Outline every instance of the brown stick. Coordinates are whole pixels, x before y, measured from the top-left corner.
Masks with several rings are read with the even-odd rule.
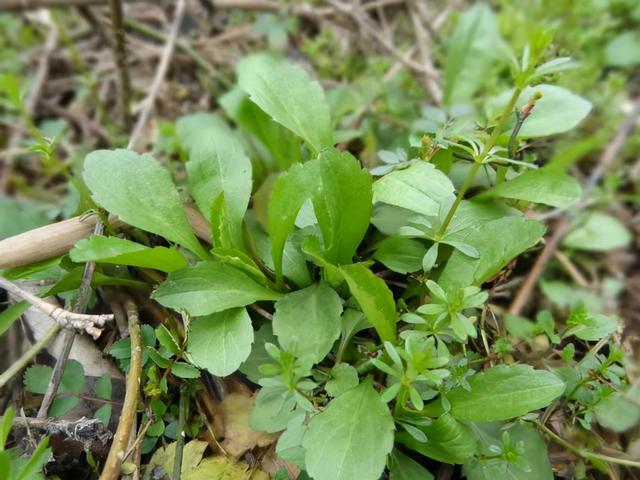
[[[80,240],[89,236],[92,232],[96,224],[96,215],[76,217],[32,230],[0,241],[0,268],[12,268],[49,259],[66,253]],[[200,213],[191,207],[185,205],[185,212],[189,221],[197,236],[202,240],[211,243],[211,235],[208,223]],[[127,225],[115,217],[111,217],[110,221],[113,226],[118,227]]]
[[[171,59],[175,50],[176,44],[183,18],[186,4],[186,0],[178,0],[175,11],[174,20],[152,83],[149,89],[149,93],[143,102],[143,107],[130,138],[128,149],[135,150],[138,142],[154,107],[161,86],[167,73]]]
[[[136,414],[138,397],[140,385],[140,376],[142,368],[142,353],[139,319],[136,305],[130,300],[126,300],[124,306],[128,318],[131,343],[131,361],[126,383],[126,390],[120,419],[100,480],[114,480],[119,477],[122,463],[127,447]]]
[[[120,118],[124,127],[128,130],[130,123],[130,110],[131,86],[127,64],[126,41],[126,35],[123,23],[123,17],[122,0],[109,0],[111,16],[111,23],[115,41],[113,43],[113,47],[117,72],[119,96],[118,97],[118,103]]]
[[[537,282],[541,276],[547,264],[554,254],[560,242],[569,228],[569,222],[565,219],[561,219],[555,226],[552,234],[547,240],[546,245],[540,253],[529,273],[516,294],[513,301],[510,306],[508,312],[513,315],[520,315],[530,296]]]

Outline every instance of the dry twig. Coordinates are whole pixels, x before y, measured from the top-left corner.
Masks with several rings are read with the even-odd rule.
[[[12,282],[4,278],[0,277],[0,287],[6,290],[10,293],[26,301],[49,316],[61,326],[85,331],[96,338],[100,335],[101,331],[97,326],[104,326],[105,322],[113,319],[113,314],[92,315],[77,313],[65,310],[52,304],[21,288]]]
[[[543,272],[547,264],[552,257],[562,239],[569,228],[569,222],[562,218],[554,227],[552,235],[547,239],[546,244],[533,265],[524,281],[517,292],[509,308],[508,312],[513,315],[520,315],[524,307],[527,303],[536,284]]]
[[[110,0],[111,24],[114,36],[114,40],[113,45],[116,64],[119,91],[118,100],[119,111],[122,123],[126,129],[128,129],[130,120],[130,114],[129,110],[130,106],[131,90],[131,86],[129,74],[127,67],[126,40],[126,35],[123,24],[123,17],[122,0]]]
[[[128,317],[131,345],[131,361],[126,383],[126,391],[120,419],[100,480],[116,480],[120,474],[122,462],[126,451],[132,428],[136,415],[137,403],[140,385],[140,376],[142,368],[142,350],[139,320],[137,307],[133,301],[125,300],[124,307]]]
[[[149,89],[149,93],[143,101],[143,107],[130,138],[128,149],[135,150],[143,130],[152,112],[161,86],[167,73],[171,59],[175,50],[176,44],[186,5],[186,0],[178,0],[176,6],[173,23],[152,83]]]

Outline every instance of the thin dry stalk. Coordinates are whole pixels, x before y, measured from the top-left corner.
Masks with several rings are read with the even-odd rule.
[[[122,463],[128,444],[136,414],[140,383],[140,376],[142,368],[142,349],[138,311],[134,302],[126,299],[124,306],[128,318],[131,344],[131,361],[126,383],[126,391],[120,419],[100,480],[115,480],[120,476]]]
[[[83,330],[97,338],[102,331],[95,326],[104,326],[105,322],[113,319],[113,314],[92,315],[77,313],[65,310],[52,304],[21,288],[12,282],[4,278],[0,277],[0,287],[6,290],[10,293],[26,301],[46,314],[58,323],[61,327],[71,327],[79,330]]]
[[[143,107],[130,138],[128,149],[135,150],[144,129],[153,110],[159,92],[168,70],[171,59],[175,50],[177,40],[185,10],[186,0],[178,0],[176,6],[173,23],[152,83],[147,96],[143,102]]]
[[[119,94],[118,95],[118,104],[121,121],[125,128],[128,129],[130,124],[130,110],[131,84],[127,64],[126,41],[126,34],[124,28],[122,0],[110,0],[111,25],[115,41],[113,43],[114,53],[116,64]]]
[[[531,295],[548,262],[553,256],[558,247],[560,242],[569,228],[569,222],[565,219],[561,219],[555,226],[552,234],[547,240],[545,246],[539,255],[524,281],[517,292],[509,308],[508,312],[513,315],[520,315]]]

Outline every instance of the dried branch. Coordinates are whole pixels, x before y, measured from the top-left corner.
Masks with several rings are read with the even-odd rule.
[[[552,258],[562,239],[568,230],[570,225],[566,219],[561,219],[555,226],[552,235],[547,239],[546,244],[530,270],[525,280],[521,285],[510,306],[508,312],[513,315],[520,315],[530,296],[537,282],[541,276],[548,262]]]
[[[112,433],[106,429],[101,420],[83,417],[77,420],[66,420],[47,418],[15,417],[13,421],[13,429],[27,428],[37,431],[44,435],[63,435],[67,439],[81,443],[86,451],[91,450],[91,447],[96,443],[103,447],[112,437]]]
[[[91,235],[97,221],[97,215],[73,217],[73,218],[35,229],[8,238],[0,241],[0,268],[12,268],[49,259],[67,253],[78,241]],[[211,235],[208,221],[197,211],[189,206],[184,206],[185,214],[195,233],[201,240],[211,243]],[[118,228],[127,225],[112,215],[109,219],[112,226]]]
[[[421,61],[425,68],[430,71],[435,71],[429,48],[429,35],[422,22],[419,10],[419,2],[416,0],[409,0],[408,5],[410,15],[413,25],[414,33]],[[440,106],[443,96],[442,90],[431,74],[424,73],[422,76],[422,83],[434,102]]]
[[[0,277],[0,287],[6,290],[10,293],[26,301],[49,316],[61,326],[74,328],[80,330],[84,330],[95,338],[99,336],[102,331],[95,326],[104,326],[105,322],[113,319],[113,314],[92,315],[77,313],[65,310],[52,304],[21,288],[12,282],[4,278]]]
[[[63,340],[63,347],[61,352],[57,359],[42,402],[37,415],[38,419],[47,417],[48,411],[56,395],[61,382],[65,367],[67,362],[75,339],[76,333],[74,329],[68,329],[64,331]],[[95,262],[89,262],[85,264],[77,298],[73,308],[73,314],[84,314],[88,305],[91,291],[91,282],[95,266]],[[98,235],[103,234],[104,226],[102,222],[98,222],[95,226],[93,234]],[[100,335],[101,331],[97,329],[97,335],[93,335],[94,339]]]
[[[124,306],[128,317],[131,345],[131,361],[126,383],[126,391],[120,419],[100,480],[114,480],[119,477],[122,463],[127,447],[136,413],[140,382],[140,376],[142,368],[142,350],[139,320],[137,306],[130,300],[126,300]]]
[[[115,41],[113,43],[114,53],[117,72],[119,96],[118,97],[118,104],[121,121],[125,128],[128,130],[130,122],[130,110],[131,84],[127,64],[126,41],[126,35],[123,24],[123,17],[122,0],[110,0],[111,25]]]
[[[355,23],[392,56],[413,73],[422,76],[429,76],[437,80],[440,74],[428,65],[422,65],[412,60],[401,52],[386,38],[361,14],[362,10],[343,3],[337,0],[325,0],[330,4],[338,11],[350,17]]]
[[[176,6],[173,23],[158,66],[148,94],[142,103],[143,107],[129,140],[128,149],[135,150],[143,130],[152,112],[161,86],[167,73],[171,59],[175,50],[177,40],[185,10],[186,0],[178,0]]]

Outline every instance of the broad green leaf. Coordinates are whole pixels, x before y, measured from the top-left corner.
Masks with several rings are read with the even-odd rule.
[[[396,336],[396,327],[397,317],[393,295],[386,283],[363,264],[353,264],[340,268],[352,294],[358,302],[367,319],[376,330],[382,341],[389,341],[395,344]]]
[[[252,429],[272,433],[284,430],[292,419],[300,413],[293,411],[296,405],[296,401],[295,397],[291,391],[285,387],[280,388],[264,387],[259,392],[256,398],[255,403],[250,416],[249,424]]]
[[[395,206],[428,216],[437,216],[440,210],[441,204],[451,204],[455,198],[454,187],[449,178],[432,164],[421,161],[415,161],[407,168],[393,171],[376,181],[373,186],[373,201]]]
[[[305,201],[311,196],[314,190],[318,188],[319,182],[317,163],[312,161],[305,164],[297,164],[281,175],[275,182],[269,199],[268,214],[268,228],[272,244],[272,256],[276,275],[281,282],[282,274],[283,252],[287,238],[294,228],[296,218],[300,209]]]
[[[201,213],[207,218],[211,217],[214,204],[219,198],[223,198],[226,216],[225,220],[229,225],[231,239],[236,247],[242,245],[242,221],[249,202],[252,188],[252,173],[251,162],[244,152],[241,143],[232,130],[222,122],[212,123],[210,127],[202,127],[189,134],[189,142],[185,147],[188,152],[187,170],[189,191],[195,200]],[[219,211],[214,213],[216,219],[220,215]],[[219,244],[215,246],[232,246]]]
[[[572,283],[557,281],[543,281],[539,282],[541,290],[550,302],[561,309],[572,309],[573,307],[582,306],[590,313],[598,313],[602,311],[603,305],[602,298],[593,292],[586,289],[583,289]]]
[[[548,456],[545,440],[535,428],[525,424],[517,423],[505,430],[509,435],[511,446],[520,443],[524,451],[519,453],[515,462],[498,461],[489,459],[476,461],[467,461],[462,469],[468,480],[499,480],[503,479],[518,480],[553,480],[554,476]],[[503,442],[502,438],[504,426],[500,423],[483,423],[472,425],[478,432],[478,437],[481,441],[481,452],[486,458],[496,454],[488,448],[493,445],[502,446]]]
[[[201,136],[203,131],[228,128],[228,126],[223,118],[216,114],[204,112],[197,112],[180,117],[176,123],[176,135],[181,146],[188,152],[188,151],[193,140]]]
[[[568,329],[563,335],[564,338],[571,336],[575,336],[583,340],[590,341],[597,341],[602,339],[616,331],[620,323],[619,319],[614,316],[599,314],[586,314],[584,315],[572,316],[567,323]]]
[[[167,171],[149,154],[140,155],[128,150],[119,149],[115,150],[96,150],[85,157],[83,177],[92,195],[94,201],[108,211],[116,215],[123,221],[141,229],[154,233],[191,250],[202,259],[208,258],[208,254],[194,235],[183,209],[178,193]]]
[[[393,419],[386,405],[382,402],[378,393],[373,388],[370,379],[331,401],[326,409],[312,418],[303,439],[303,445],[306,451],[305,460],[306,470],[314,480],[377,480],[383,472],[387,455],[392,451],[394,423]]]
[[[578,216],[573,223],[572,228],[563,241],[564,246],[572,249],[599,252],[609,251],[625,247],[629,245],[632,239],[630,232],[627,228],[620,220],[605,213],[599,212],[588,212]]]
[[[298,358],[306,357],[316,363],[320,363],[330,351],[334,343],[340,335],[341,326],[342,302],[340,296],[330,287],[324,283],[318,283],[301,290],[287,294],[275,304],[275,312],[273,316],[273,330],[281,346]]]
[[[573,178],[558,169],[543,168],[536,170],[528,170],[513,179],[501,183],[482,194],[481,196],[500,197],[544,204],[560,208],[568,207],[580,199],[581,193],[581,187]]]
[[[71,259],[75,262],[91,262],[133,266],[154,269],[166,272],[171,272],[187,266],[187,261],[183,254],[176,249],[163,247],[148,247],[138,243],[112,236],[108,237],[93,235],[87,239],[80,240],[69,253]]]
[[[507,420],[547,406],[556,398],[564,392],[565,383],[552,373],[545,370],[535,370],[527,365],[501,365],[489,369],[473,376],[468,379],[470,390],[459,386],[448,394],[447,398],[451,406],[451,415],[458,420],[471,421],[484,421]]]
[[[49,221],[45,213],[43,206],[30,201],[11,198],[0,195],[0,240],[47,224]]]
[[[420,270],[422,266],[422,259],[427,251],[427,247],[421,241],[404,237],[396,236],[392,236],[386,238],[379,243],[373,257],[390,269],[399,273],[406,274]]]
[[[94,417],[102,422],[105,427],[108,427],[112,412],[112,404],[108,403],[98,408],[94,413]]]
[[[200,378],[200,371],[195,367],[187,363],[177,361],[171,366],[171,370],[172,374],[179,378],[188,379]]]
[[[565,132],[574,128],[588,115],[592,107],[590,102],[562,87],[544,84],[540,84],[533,87],[526,87],[521,94],[516,107],[521,108],[531,100],[535,94],[539,93],[543,96],[535,102],[535,106],[524,122],[518,134],[518,138],[533,138],[547,136]],[[513,92],[508,91],[491,100],[488,108],[490,117],[503,110]]]
[[[396,441],[425,456],[445,463],[460,464],[476,453],[476,441],[471,429],[459,422],[449,414],[445,413],[429,425],[420,427],[421,431],[427,436],[427,442],[421,442],[406,432],[401,432],[396,435]]]
[[[628,391],[620,391],[615,393],[611,396],[597,403],[595,410],[597,420],[600,425],[615,432],[625,432],[640,422],[640,386],[636,385],[631,387]]]
[[[285,170],[295,163],[302,162],[301,145],[300,140],[288,130],[273,120],[269,116],[247,97],[238,86],[219,98],[219,102],[229,117],[244,130],[253,134],[269,153],[272,161],[279,170]]]
[[[351,263],[354,254],[368,228],[372,205],[372,179],[369,172],[361,168],[359,163],[349,152],[339,152],[333,148],[322,153],[317,161],[321,184],[320,188],[313,193],[312,199],[314,210],[324,241],[325,258],[330,262],[337,264]]]
[[[245,273],[231,266],[214,262],[201,262],[195,266],[172,272],[165,281],[152,293],[152,298],[165,306],[177,311],[185,310],[194,316],[202,316],[237,307],[245,306],[260,300],[277,300],[282,296],[257,283]]]
[[[400,452],[399,450],[395,450],[392,454],[392,460],[389,477],[390,480],[433,480],[434,476],[424,467],[414,460]]]
[[[537,221],[524,219],[520,216],[510,216],[482,223],[460,231],[455,237],[475,248],[479,254],[479,259],[472,259],[457,250],[451,254],[439,277],[438,282],[444,289],[464,288],[470,285],[480,285],[494,276],[510,261],[524,251],[536,244],[542,236],[545,228],[543,224]]]
[[[445,102],[449,105],[468,101],[486,81],[489,68],[496,58],[499,45],[501,40],[497,20],[490,7],[483,3],[477,3],[461,15],[448,47],[444,75],[444,92]]]
[[[304,425],[305,414],[301,414],[289,422],[286,429],[277,441],[276,450],[278,457],[303,469],[305,468],[305,451],[302,445],[303,438],[308,426]]]
[[[606,64],[615,66],[628,67],[640,64],[640,32],[631,30],[620,33],[605,46],[604,53]]]
[[[224,377],[229,375],[237,370],[250,354],[254,336],[251,320],[245,308],[234,308],[210,315],[194,319],[191,324],[188,343],[188,352],[193,363],[217,376]]]
[[[243,59],[237,64],[238,82],[241,88],[248,93],[250,99],[275,120],[304,139],[317,155],[322,149],[333,146],[331,118],[322,88],[318,82],[312,80],[302,68],[265,54],[257,54]]]

